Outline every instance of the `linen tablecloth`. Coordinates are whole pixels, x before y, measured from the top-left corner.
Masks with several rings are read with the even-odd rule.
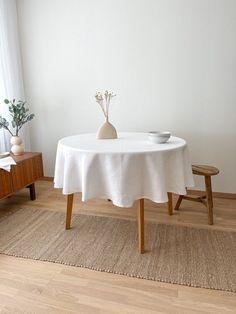
[[[16,163],[12,157],[10,155],[9,157],[1,158],[0,161],[0,169],[2,169],[6,171],[10,172],[11,169],[11,165],[16,165]]]
[[[190,161],[186,141],[177,137],[171,137],[167,143],[163,144],[155,144],[149,141],[147,133],[119,133],[119,139],[105,139],[107,140],[96,139],[96,134],[83,134],[64,138],[59,141],[57,149],[54,182],[54,188],[63,188],[63,194],[70,194],[78,192],[82,192],[82,201],[86,201],[93,198],[98,198],[111,199],[114,205],[122,207],[131,207],[136,199],[146,198],[158,203],[167,202],[167,192],[171,192],[179,194],[186,194],[186,187],[191,187],[194,185]]]

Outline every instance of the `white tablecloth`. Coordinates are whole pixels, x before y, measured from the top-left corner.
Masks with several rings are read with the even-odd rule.
[[[58,143],[55,168],[54,187],[63,189],[63,194],[69,194],[78,192],[82,192],[82,202],[94,198],[100,198],[111,199],[116,206],[124,207],[128,207],[132,206],[134,201],[141,198],[145,198],[150,199],[155,202],[167,202],[167,192],[173,192],[179,194],[186,194],[186,187],[191,187],[194,185],[187,147],[185,140],[173,136],[166,144],[155,144],[149,141],[147,133],[118,133],[118,139],[108,140],[97,140],[95,134],[84,134],[63,138]]]
[[[0,161],[0,169],[6,170],[6,171],[10,172],[11,168],[11,165],[16,165],[16,163],[12,157],[10,155],[9,157],[1,158]]]

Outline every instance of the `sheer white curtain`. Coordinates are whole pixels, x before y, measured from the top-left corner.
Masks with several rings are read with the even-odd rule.
[[[11,99],[24,100],[24,91],[22,73],[20,51],[18,33],[17,19],[16,0],[0,0],[0,115],[6,118],[9,118],[8,106],[4,102],[5,98]],[[0,129],[0,151],[10,151],[10,144],[9,142],[10,136],[7,131]],[[29,137],[28,126],[24,125],[23,131],[20,135],[23,140],[25,148],[29,150]]]

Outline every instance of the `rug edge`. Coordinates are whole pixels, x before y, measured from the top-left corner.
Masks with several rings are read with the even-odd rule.
[[[0,252],[0,255],[2,255],[19,258],[26,259],[43,262],[46,263],[51,263],[69,266],[70,267],[76,267],[83,268],[99,272],[103,272],[118,275],[125,276],[130,278],[134,278],[148,280],[169,284],[179,285],[182,286],[196,288],[212,290],[217,291],[223,291],[231,293],[236,293],[236,289],[234,290],[227,289],[223,289],[211,287],[202,286],[190,284],[177,282],[175,281],[170,281],[158,279],[152,278],[154,277],[136,276],[131,274],[118,272],[107,269],[108,270],[93,267],[85,265],[78,265],[70,263],[64,263],[59,261],[55,261],[47,259],[42,259],[26,256],[14,254],[4,253]]]

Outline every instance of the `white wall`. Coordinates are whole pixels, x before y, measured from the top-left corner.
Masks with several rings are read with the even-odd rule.
[[[62,137],[83,132],[95,132],[103,121],[103,116],[93,98],[95,92],[107,89],[114,91],[117,95],[115,102],[112,106],[111,120],[118,130],[131,131],[170,130],[176,135],[188,140],[192,162],[210,164],[220,167],[221,173],[213,179],[214,191],[236,193],[236,127],[235,123],[236,113],[236,0],[230,0],[18,0],[18,11],[24,74],[27,100],[36,117],[31,124],[31,134],[32,146],[35,151],[42,151],[44,156],[45,175],[53,175],[57,141]]]

